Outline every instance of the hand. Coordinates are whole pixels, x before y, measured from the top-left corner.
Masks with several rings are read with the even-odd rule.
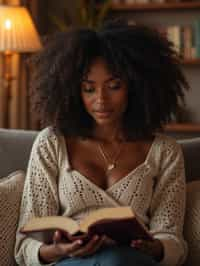
[[[53,238],[54,244],[49,245],[43,244],[40,248],[39,252],[39,256],[41,260],[41,262],[48,263],[53,262],[59,259],[66,257],[82,257],[90,255],[96,252],[106,241],[106,237],[104,236],[94,236],[90,241],[83,245],[83,241],[79,239],[72,242],[67,242],[66,238],[64,237],[63,236],[61,232],[57,230],[54,234]]]
[[[102,243],[106,246],[110,246],[115,245],[118,243],[116,241],[106,236],[105,235],[104,243]]]
[[[144,240],[138,239],[140,240],[134,240],[131,242],[131,246],[135,248],[140,250],[148,255],[152,256],[156,261],[160,261],[163,257],[164,253],[164,249],[163,245],[161,241],[157,239],[154,239],[150,241]]]

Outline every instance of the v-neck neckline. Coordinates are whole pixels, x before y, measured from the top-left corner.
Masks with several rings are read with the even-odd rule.
[[[110,186],[108,188],[104,189],[97,185],[93,182],[86,176],[81,173],[81,172],[77,170],[72,168],[70,165],[68,151],[66,142],[64,136],[62,136],[62,140],[64,148],[64,153],[65,162],[64,162],[69,172],[76,174],[80,177],[84,179],[87,183],[94,187],[98,190],[105,192],[105,193],[108,192],[112,191],[115,187],[119,186],[120,184],[124,182],[132,175],[136,174],[140,169],[141,168],[147,166],[156,143],[158,138],[158,134],[155,134],[154,140],[152,142],[148,152],[144,161],[137,166],[137,167],[133,169],[127,174],[123,177]]]

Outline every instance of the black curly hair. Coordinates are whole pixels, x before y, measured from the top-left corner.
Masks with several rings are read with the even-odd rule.
[[[31,98],[33,110],[36,111],[43,125],[47,125],[51,124],[61,131],[66,136],[71,136],[92,137],[93,127],[94,122],[85,109],[81,97],[81,83],[82,77],[86,74],[95,58],[102,57],[107,64],[111,73],[121,78],[126,84],[128,91],[128,104],[123,120],[124,132],[128,139],[140,138],[144,138],[153,134],[156,130],[161,130],[163,125],[169,122],[176,113],[177,109],[181,103],[184,103],[184,92],[189,86],[182,72],[179,58],[172,45],[167,39],[156,30],[143,25],[128,25],[126,22],[109,22],[97,31],[86,28],[72,29],[66,32],[57,33],[44,47],[44,49],[31,60],[33,67],[33,72],[31,82]]]

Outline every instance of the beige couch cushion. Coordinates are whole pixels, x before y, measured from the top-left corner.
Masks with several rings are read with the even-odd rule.
[[[187,184],[187,204],[185,221],[184,228],[184,234],[185,238],[188,243],[189,249],[188,257],[185,265],[190,266],[199,266],[200,264],[200,181],[194,181]]]
[[[7,177],[0,179],[0,229],[1,227],[0,234],[0,266],[11,266],[15,265],[14,254],[15,235],[16,233],[18,218],[19,211],[21,199],[25,176],[24,172],[20,171],[16,171]]]

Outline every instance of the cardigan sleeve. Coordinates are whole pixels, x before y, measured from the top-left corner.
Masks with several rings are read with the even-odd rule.
[[[19,230],[31,217],[38,217],[43,216],[58,215],[59,209],[57,185],[58,169],[58,142],[57,137],[53,131],[53,129],[47,128],[39,133],[33,145],[29,161],[25,182],[21,205],[18,228],[16,237],[15,254],[16,262],[21,266],[30,265],[28,266],[38,265],[36,266],[42,265],[38,256],[39,249],[42,244],[44,239],[41,234],[40,240],[35,239],[20,233]]]
[[[185,259],[187,252],[187,245],[183,238],[183,225],[184,221],[186,196],[185,173],[183,155],[180,145],[173,140],[170,140],[168,145],[165,145],[165,149],[162,153],[161,164],[157,178],[155,189],[152,200],[150,212],[150,230],[154,237],[162,242],[164,247],[164,255],[163,259],[160,263],[160,265],[169,266],[181,265]]]

